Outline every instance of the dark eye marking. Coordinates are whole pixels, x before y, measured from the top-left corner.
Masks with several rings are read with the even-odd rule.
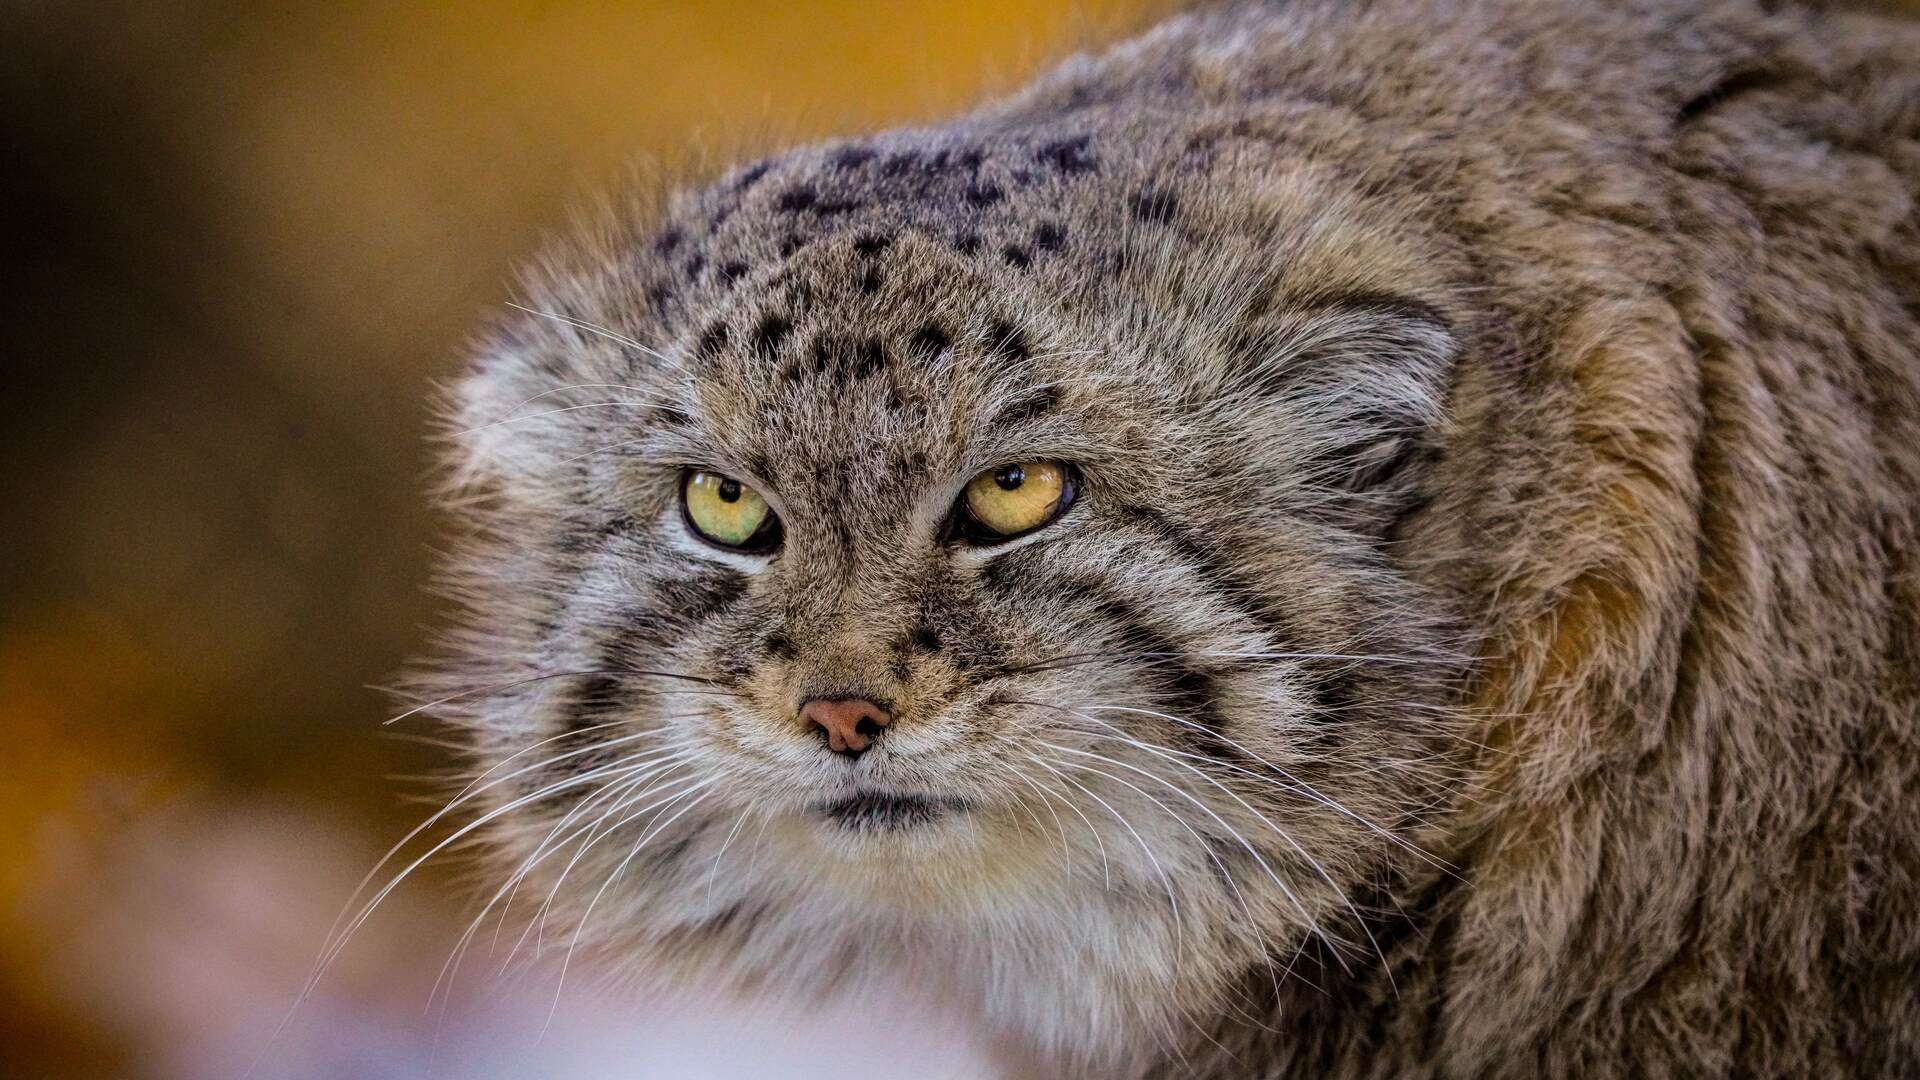
[[[796,654],[795,646],[789,636],[781,631],[774,631],[766,636],[762,643],[763,648],[768,655],[780,659],[792,659]]]
[[[1113,701],[1119,705],[1140,705],[1186,722],[1135,715],[1134,720],[1162,728],[1170,744],[1184,747],[1190,752],[1247,767],[1247,758],[1219,735],[1221,720],[1216,705],[1219,695],[1218,677],[1204,658],[1197,656],[1142,605],[1119,594],[1117,583],[1076,577],[1046,582],[1046,588],[1067,599],[1066,618],[1091,616],[1083,634],[1075,636],[1089,645],[1072,651],[1096,655],[1075,657],[1072,663],[1107,664],[1130,672],[1146,686],[1152,698],[1144,702]],[[1096,641],[1107,648],[1094,647]]]
[[[1005,406],[990,419],[987,425],[988,430],[1014,426],[1033,420],[1052,412],[1059,405],[1060,395],[1056,387],[1049,385],[1026,392]]]

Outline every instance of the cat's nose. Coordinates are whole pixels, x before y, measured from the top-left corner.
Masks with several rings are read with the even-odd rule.
[[[816,697],[802,703],[800,717],[809,730],[816,728],[824,732],[831,750],[856,758],[867,749],[891,721],[891,714],[887,709],[868,699],[852,697]]]

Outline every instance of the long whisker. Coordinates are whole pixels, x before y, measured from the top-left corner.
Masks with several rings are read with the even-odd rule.
[[[1211,808],[1188,792],[1156,774],[1111,757],[1090,751],[1060,746],[1050,743],[1041,743],[1049,748],[1057,751],[1091,757],[1152,779],[1173,791],[1198,807],[1231,835],[1255,860],[1298,912],[1311,933],[1321,938],[1331,947],[1335,944],[1313,915],[1295,893],[1273,869],[1255,847],[1235,828]],[[1285,832],[1254,810],[1236,795],[1200,771],[1189,766],[1183,766],[1226,792],[1243,806],[1258,817],[1311,863],[1313,861]],[[1143,749],[1152,750],[1147,745],[1131,739],[1120,740]],[[1195,834],[1196,840],[1200,841],[1204,850],[1211,852],[1204,839]],[[1119,778],[1111,778],[1130,787],[1134,786]],[[1333,949],[1335,957],[1339,959],[1338,948]]]
[[[543,318],[549,319],[596,335],[641,352],[665,363],[673,363],[670,359],[661,353],[631,338],[589,322],[561,314],[536,309],[508,301],[506,306]]]
[[[480,433],[500,427],[582,410],[617,407],[640,408],[652,408],[667,402],[667,399],[656,398],[639,401],[613,401],[584,404],[546,410],[521,416],[511,416],[474,427],[449,433],[449,438],[460,438]]]
[[[667,827],[706,800],[713,793],[709,791],[693,800],[663,821],[652,826],[627,855],[614,869],[593,896],[576,926],[557,978],[554,1000],[550,1008],[543,1034],[550,1026],[558,1007],[571,961],[594,909],[606,891],[650,841]],[[672,797],[660,810],[716,781],[712,778],[700,782]]]
[[[1170,750],[1166,752],[1213,763],[1220,767],[1305,796],[1351,819],[1438,869],[1451,873],[1452,867],[1388,830],[1321,793],[1286,769],[1257,754],[1223,734],[1189,720],[1153,710],[1125,706],[1097,705],[1087,707],[1088,711],[1108,711],[1138,713],[1163,719],[1217,738],[1285,779],[1286,784],[1235,763]]]
[[[501,909],[500,924],[504,920],[521,883],[540,863],[563,848],[578,832],[555,845],[554,839],[573,819],[605,799],[619,798],[620,794],[673,767],[686,756],[677,752],[664,761],[651,759],[619,773],[580,802],[564,816],[485,903],[455,944],[435,981],[428,998],[429,1008],[443,983],[450,995],[461,962],[473,938],[494,906],[505,895],[507,906]],[[494,948],[498,947],[498,923]]]
[[[537,761],[484,784],[486,778],[524,754],[562,739],[607,727],[619,726],[625,722],[616,722],[560,735],[538,742],[511,755],[468,783],[447,804],[420,823],[389,848],[358,883],[329,930],[326,941],[331,942],[354,903],[383,867],[416,838],[477,795],[531,772],[547,768],[563,760],[658,734],[665,728],[650,729],[617,739],[602,741],[586,747]]]
[[[1191,772],[1212,784],[1252,814],[1284,840],[1298,854],[1302,857],[1343,901],[1354,917],[1356,925],[1367,938],[1382,962],[1382,969],[1386,970],[1386,959],[1365,920],[1323,866],[1300,846],[1287,832],[1225,785],[1197,768],[1180,763]],[[1170,760],[1175,760],[1173,751],[1158,753],[1160,749],[1133,738],[1115,727],[1088,714],[1073,710],[1065,710],[1118,733],[1124,741]],[[1333,955],[1343,968],[1351,972],[1337,948],[1331,948]],[[1391,985],[1392,977],[1390,971],[1386,973]],[[1330,948],[1334,943],[1330,940],[1326,940]],[[1375,831],[1387,834],[1376,826]],[[1411,850],[1418,850],[1402,842]]]
[[[465,698],[483,694],[495,693],[534,683],[561,678],[594,676],[617,677],[649,677],[684,680],[710,687],[721,687],[715,680],[679,673],[639,669],[583,669],[558,672],[549,672],[458,692],[411,708],[383,722],[388,726],[416,715]],[[716,692],[721,696],[737,696],[733,691],[722,688]],[[695,693],[692,691],[661,691],[665,693]]]
[[[1110,859],[1099,831],[1073,801],[1062,792],[1054,791],[1023,773],[1016,774],[1038,793],[1050,810],[1053,802],[1057,800],[1081,820],[1094,840],[1102,862],[1105,890],[1110,892],[1112,888],[1112,871]],[[1029,759],[1038,763],[1038,759],[1029,754]],[[1055,813],[1056,823],[1060,820]]]
[[[480,827],[504,814],[567,789],[591,782],[626,766],[617,763],[542,787],[481,815],[440,842],[409,864],[363,905],[359,911],[323,949],[308,977],[287,1013],[276,1027],[269,1044],[281,1034],[301,1006],[309,999],[320,980],[345,948],[347,942],[386,897],[417,869],[436,855]]]
[[[1045,760],[1022,749],[1020,752],[1064,782],[1079,790],[1107,810],[1126,830],[1141,848],[1163,883],[1167,893],[1175,924],[1176,950],[1180,950],[1183,937],[1178,901],[1171,879],[1149,846],[1130,822],[1105,800]],[[1009,739],[1001,739],[1018,748],[1018,744]]]
[[[754,809],[753,805],[748,805],[742,812],[735,824],[726,836],[721,845],[708,874],[705,892],[705,903],[707,915],[711,916],[712,911],[713,889],[722,858]]]

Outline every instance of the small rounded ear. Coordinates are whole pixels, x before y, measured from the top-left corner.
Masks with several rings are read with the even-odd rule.
[[[502,321],[477,343],[467,370],[443,390],[440,407],[453,490],[469,494],[522,492],[537,498],[557,490],[557,481],[582,471],[582,446],[616,442],[644,407],[656,404],[644,366],[637,362],[629,339],[579,318],[522,307],[523,316]]]
[[[468,492],[495,491],[539,470],[542,442],[551,440],[551,426],[526,419],[529,413],[573,404],[573,396],[560,389],[570,382],[542,362],[539,344],[502,327],[478,344],[465,371],[447,384],[440,395],[440,414],[445,437],[445,453],[455,488]],[[547,428],[548,440],[542,440],[542,428]]]
[[[1410,295],[1372,291],[1325,292],[1290,301],[1274,298],[1255,306],[1230,340],[1227,398],[1272,436],[1262,455],[1275,455],[1288,476],[1315,494],[1310,511],[1371,534],[1384,531],[1413,496],[1411,476],[1444,413],[1446,394],[1458,348],[1450,320],[1434,305]]]

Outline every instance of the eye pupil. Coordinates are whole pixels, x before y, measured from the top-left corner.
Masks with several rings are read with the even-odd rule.
[[[734,503],[740,499],[742,492],[742,485],[736,480],[728,478],[722,480],[718,486],[717,495],[723,502]]]
[[[995,470],[993,478],[997,486],[1003,490],[1010,491],[1015,490],[1023,484],[1025,479],[1024,470],[1018,465],[1008,465]]]

